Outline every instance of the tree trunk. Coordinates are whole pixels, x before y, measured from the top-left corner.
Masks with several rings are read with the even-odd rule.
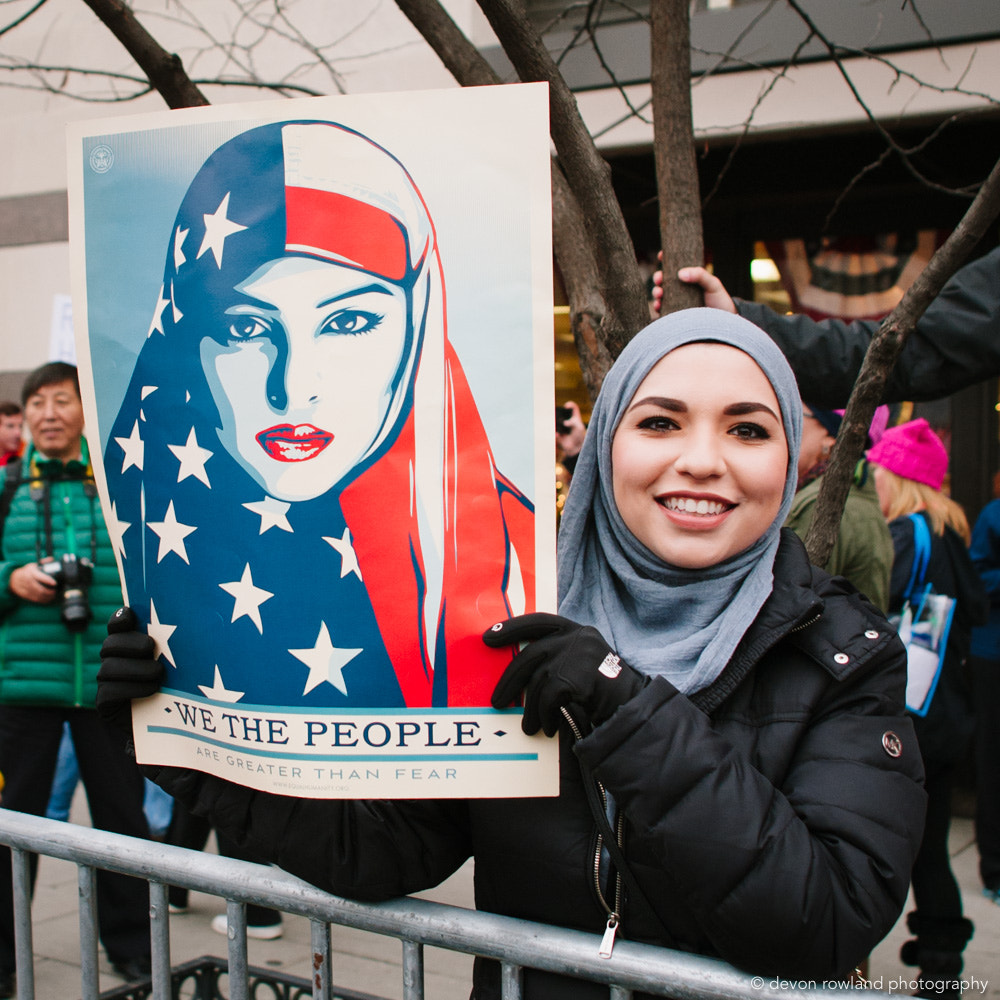
[[[664,281],[661,314],[703,304],[700,288],[683,284],[674,277],[680,267],[704,263],[704,254],[699,185],[693,131],[691,92],[690,27],[687,0],[651,0],[651,87],[655,142],[654,146]]]
[[[128,5],[121,0],[84,0],[97,16],[130,53],[151,83],[172,109],[205,105],[209,103],[184,70],[179,56],[166,52],[136,19]]]
[[[543,81],[549,83],[550,127],[559,162],[579,205],[600,280],[598,292],[608,307],[601,324],[601,343],[614,358],[637,331],[649,323],[649,309],[644,285],[639,272],[633,245],[611,182],[610,168],[600,155],[580,115],[576,99],[528,18],[522,0],[477,0],[522,82]]]
[[[619,334],[608,332],[604,323],[609,311],[602,294],[598,267],[591,249],[581,210],[565,177],[554,161],[551,172],[554,251],[569,301],[570,319],[584,380],[593,400],[613,359],[605,345]],[[502,80],[458,27],[437,0],[396,0],[397,5],[435,52],[458,83],[464,86],[501,85]]]
[[[806,539],[806,546],[812,561],[821,567],[826,564],[838,532],[843,508],[857,462],[863,452],[867,433],[875,408],[881,401],[885,383],[896,362],[905,340],[929,304],[983,236],[1000,212],[1000,164],[999,160],[960,223],[907,291],[895,309],[882,323],[870,344],[849,401],[828,469],[824,475],[817,501],[816,511]]]

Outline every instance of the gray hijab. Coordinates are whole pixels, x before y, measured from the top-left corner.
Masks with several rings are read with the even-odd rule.
[[[801,422],[801,406],[795,378],[784,356],[766,334],[745,319],[716,309],[700,308],[680,311],[651,323],[627,345],[604,381],[575,470],[561,522],[558,550],[559,612],[567,618],[596,627],[627,663],[644,673],[666,677],[685,694],[699,691],[718,677],[773,588],[773,563],[781,529],[794,497]],[[730,345],[748,353],[767,377],[778,400],[790,455],[781,507],[775,519],[749,548],[717,565],[702,569],[682,569],[665,563],[638,540],[626,526],[614,502],[611,455],[612,440],[619,423],[641,382],[663,356],[684,344],[708,341]]]

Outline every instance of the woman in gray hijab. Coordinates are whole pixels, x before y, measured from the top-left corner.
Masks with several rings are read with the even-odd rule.
[[[560,738],[560,793],[554,798],[389,801],[297,800],[262,794],[198,772],[163,768],[154,777],[245,847],[329,891],[352,898],[382,899],[430,888],[473,856],[478,909],[597,933],[594,948],[609,956],[620,937],[721,958],[758,975],[820,982],[847,976],[893,925],[903,905],[923,823],[922,767],[911,725],[904,715],[905,651],[882,615],[845,582],[811,566],[797,536],[780,528],[795,489],[800,407],[793,375],[772,342],[747,320],[702,308],[656,320],[627,347],[604,382],[564,511],[559,546],[559,615],[536,613],[497,623],[483,637],[490,647],[522,645],[492,694],[497,709],[524,698],[522,728]],[[128,633],[109,637],[102,673],[103,712],[113,718],[123,696],[149,694],[160,684],[155,665],[144,672]],[[525,998],[607,999],[608,987],[526,968],[522,985]],[[499,965],[476,959],[474,1000],[501,997]]]
[[[794,377],[782,353],[764,333],[744,319],[711,309],[692,309],[655,321],[628,344],[603,384],[564,510],[559,537],[559,615],[533,614],[500,623],[483,637],[488,644],[526,644],[495,689],[493,705],[506,707],[524,691],[524,731],[563,732],[579,762],[583,783],[598,782],[605,807],[594,816],[610,855],[602,899],[608,903],[606,933],[636,933],[627,912],[650,909],[676,945],[719,954],[737,964],[784,975],[835,976],[847,974],[889,930],[902,908],[923,819],[920,757],[903,705],[906,653],[882,615],[842,579],[832,579],[809,564],[799,539],[782,527],[795,493],[802,407]],[[615,879],[625,880],[625,912],[613,905]]]

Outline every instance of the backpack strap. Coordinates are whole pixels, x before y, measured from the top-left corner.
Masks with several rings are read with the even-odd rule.
[[[918,513],[907,515],[913,526],[914,554],[910,577],[904,595],[905,600],[910,601],[915,591],[923,587],[930,555],[931,544],[930,535],[925,519]]]
[[[14,494],[20,484],[22,477],[22,460],[18,458],[4,466],[4,474],[5,478],[3,488],[0,494],[0,550],[2,550],[2,541],[5,522],[10,510]]]

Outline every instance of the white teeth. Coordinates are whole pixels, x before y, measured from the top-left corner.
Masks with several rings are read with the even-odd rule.
[[[692,498],[671,497],[664,500],[664,506],[674,511],[702,515],[718,515],[724,511],[725,505],[721,502],[704,499],[696,500]]]

